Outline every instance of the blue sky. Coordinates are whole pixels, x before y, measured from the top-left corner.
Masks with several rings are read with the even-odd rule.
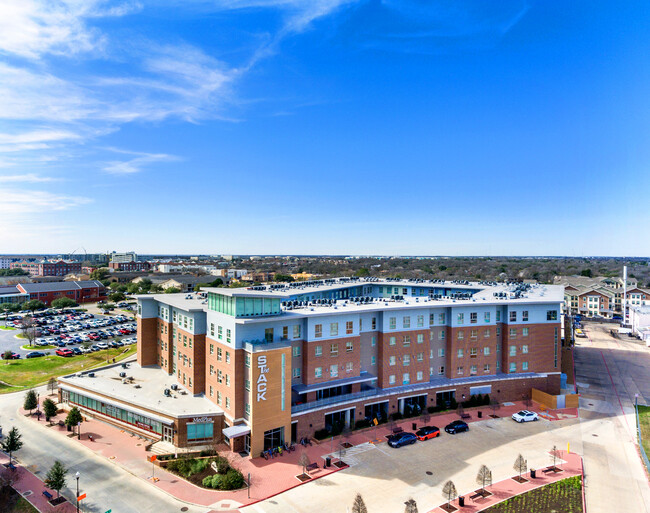
[[[5,0],[0,7],[0,253],[124,250],[152,253],[579,255],[649,256],[647,191],[650,183],[648,143],[650,12],[642,2],[504,0],[497,2],[458,0],[173,0],[111,2],[98,0]]]

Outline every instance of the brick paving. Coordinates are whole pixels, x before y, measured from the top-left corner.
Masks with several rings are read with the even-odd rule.
[[[137,477],[181,500],[189,503],[211,507],[220,511],[232,510],[261,501],[302,484],[296,477],[303,472],[298,462],[303,450],[311,462],[319,463],[319,469],[311,472],[312,480],[326,476],[341,469],[335,467],[323,468],[326,455],[332,455],[337,462],[340,435],[333,442],[329,439],[321,442],[313,441],[312,445],[304,447],[297,445],[296,450],[271,459],[244,457],[230,452],[225,445],[220,453],[228,458],[233,466],[241,471],[245,477],[251,475],[251,490],[225,491],[207,490],[194,485],[158,466],[154,467],[146,460],[150,453],[145,450],[147,442],[116,427],[89,417],[81,425],[81,439],[79,443],[103,457],[122,467]],[[391,424],[383,424],[375,428],[369,428],[351,433],[345,440],[354,446],[366,443],[384,443],[391,431]],[[548,420],[555,420],[577,416],[577,409],[541,412],[538,404],[533,404],[529,409],[543,413]],[[459,418],[455,411],[442,414],[432,414],[427,423],[442,428],[451,421]],[[488,418],[492,411],[490,407],[477,407],[464,410],[471,416],[465,421],[472,423]],[[503,404],[495,413],[500,417],[505,417],[524,408],[523,402]],[[63,436],[69,435],[67,428],[56,425],[48,428],[43,415],[40,421],[33,415],[32,420],[39,423],[42,427],[56,432]],[[392,427],[398,426],[409,432],[414,422],[420,427],[423,423],[419,417],[395,422]],[[52,419],[55,424],[66,417],[64,413]],[[150,480],[153,471],[157,481]],[[482,412],[482,419],[478,417],[478,411]],[[88,436],[92,434],[93,442]]]
[[[459,513],[475,513],[486,509],[513,496],[521,494],[542,486],[570,477],[583,474],[582,459],[578,454],[561,451],[560,458],[563,462],[558,463],[558,467],[562,468],[563,472],[546,474],[539,468],[536,473],[536,478],[532,479],[529,472],[521,475],[529,480],[525,483],[519,483],[510,478],[498,482],[485,489],[493,494],[488,497],[471,500],[470,496],[474,494],[476,490],[465,490],[459,491],[465,500],[465,505],[460,508],[458,498],[451,502],[452,506],[456,507]],[[447,513],[440,506],[428,511],[428,513]]]

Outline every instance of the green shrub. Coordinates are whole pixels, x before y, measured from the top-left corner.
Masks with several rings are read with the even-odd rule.
[[[329,437],[330,433],[328,429],[324,428],[315,431],[314,436],[317,440],[322,440]]]
[[[230,468],[226,474],[221,477],[220,489],[225,490],[232,490],[237,489],[242,487],[244,483],[244,478],[241,472],[235,469]]]
[[[203,487],[206,487],[216,489],[220,489],[223,477],[222,475],[216,474],[214,475],[208,476],[202,480]]]
[[[400,420],[404,417],[403,416],[400,412],[395,412],[391,414],[391,419],[395,421]]]
[[[371,421],[367,419],[363,419],[358,421],[357,421],[354,428],[357,429],[361,429],[366,428],[371,426]]]
[[[229,470],[231,468],[227,459],[222,457],[219,457],[216,461],[217,470],[219,474],[226,474]]]

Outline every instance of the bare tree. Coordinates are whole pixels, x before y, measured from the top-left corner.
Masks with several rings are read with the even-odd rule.
[[[442,492],[444,498],[448,501],[447,505],[449,506],[450,502],[456,498],[458,494],[455,485],[453,481],[449,480],[444,484]]]
[[[298,463],[302,466],[303,471],[302,472],[304,475],[306,472],[306,467],[310,464],[310,460],[305,450],[304,452],[304,449],[301,453]]]
[[[409,500],[405,502],[406,507],[405,509],[405,513],[418,513],[418,510],[416,502],[414,499],[410,498]]]
[[[420,419],[423,425],[427,425],[431,417],[429,413],[428,412],[426,405],[422,410],[421,412]]]
[[[461,419],[464,413],[464,407],[462,403],[458,403],[457,412],[457,413]]]
[[[24,339],[28,340],[29,346],[32,346],[34,341],[36,338],[37,326],[32,316],[25,316],[21,324],[22,325],[21,330]]]
[[[368,513],[367,507],[366,506],[361,495],[362,494],[357,493],[355,497],[354,502],[352,508],[352,513]]]
[[[527,462],[520,453],[515,461],[513,467],[519,474],[519,478],[521,478],[521,474],[527,470]]]
[[[550,454],[553,466],[553,467],[557,467],[556,466],[558,459],[560,459],[561,455],[560,451],[558,450],[556,445],[554,445],[551,450]]]
[[[495,417],[496,416],[496,412],[501,408],[501,405],[498,400],[494,397],[492,397],[490,401],[490,408],[492,409],[492,413]]]
[[[526,409],[530,409],[531,408],[533,403],[532,402],[531,396],[529,392],[528,392],[523,395],[523,402]]]
[[[485,487],[492,485],[492,473],[490,469],[486,465],[482,465],[479,470],[476,479],[478,484],[481,485],[482,491],[485,492]]]
[[[57,380],[55,377],[51,377],[48,381],[47,385],[50,392],[50,395],[54,395],[56,391],[57,387]]]

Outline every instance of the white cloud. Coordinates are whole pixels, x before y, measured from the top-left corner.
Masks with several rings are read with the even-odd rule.
[[[9,216],[9,221],[14,216],[30,213],[41,213],[51,211],[57,211],[66,210],[93,202],[88,198],[77,196],[70,196],[53,193],[46,191],[42,191],[11,189],[3,189],[2,194],[2,200],[0,203],[0,215]]]
[[[58,179],[52,177],[48,177],[37,175],[38,174],[28,173],[30,174],[14,175],[10,175],[0,176],[0,183],[36,183],[57,181]]]
[[[135,157],[131,159],[122,161],[111,161],[106,164],[103,169],[106,173],[119,175],[139,173],[143,167],[153,163],[162,162],[169,162],[179,160],[179,158],[173,155],[148,153],[128,151],[114,148],[107,148],[111,151],[123,154],[134,155]]]

